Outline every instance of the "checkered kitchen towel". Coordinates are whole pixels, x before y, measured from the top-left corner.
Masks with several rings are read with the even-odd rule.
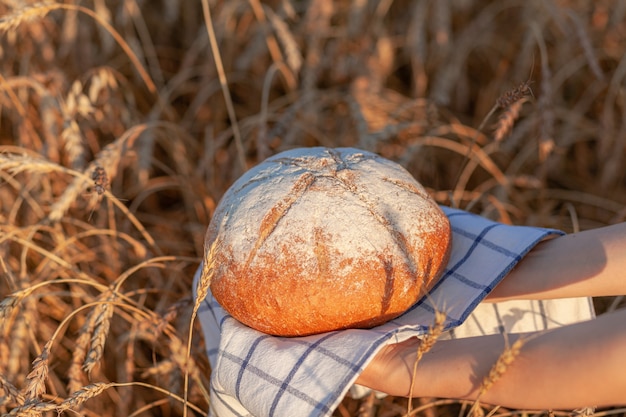
[[[330,416],[368,363],[383,346],[425,334],[433,323],[435,309],[447,312],[446,330],[451,330],[461,325],[495,286],[533,246],[547,236],[562,233],[554,230],[501,224],[464,211],[442,207],[450,220],[453,232],[451,257],[442,278],[428,296],[419,301],[407,312],[398,318],[372,329],[351,329],[304,337],[285,338],[266,335],[241,324],[225,312],[210,294],[200,307],[199,316],[205,336],[212,371],[210,387],[211,401],[211,414],[221,417],[242,416]],[[582,302],[583,315],[589,315],[588,302]],[[581,303],[574,303],[573,312],[581,311]]]

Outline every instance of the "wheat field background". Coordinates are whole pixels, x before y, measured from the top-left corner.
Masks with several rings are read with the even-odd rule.
[[[459,207],[505,223],[554,227],[570,232],[626,221],[626,2],[618,0],[517,0],[495,1],[461,0],[307,0],[211,0],[105,0],[54,2],[1,0],[0,9],[0,412],[11,415],[180,416],[187,396],[191,415],[205,415],[209,407],[206,393],[210,371],[197,324],[187,353],[192,308],[191,281],[203,253],[203,236],[219,197],[242,172],[274,153],[291,148],[311,146],[352,146],[373,151],[402,164],[443,204]],[[345,398],[336,416],[402,416],[407,412],[407,398]],[[414,399],[412,415],[431,417],[468,415],[471,404],[451,400]],[[482,405],[471,412],[501,416],[570,414],[556,411],[529,412]],[[599,314],[623,306],[620,296],[595,299]],[[625,415],[624,409],[595,410],[598,415]]]

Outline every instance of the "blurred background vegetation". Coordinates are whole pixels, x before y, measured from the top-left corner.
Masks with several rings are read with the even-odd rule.
[[[196,328],[189,365],[185,360],[191,305],[191,279],[203,253],[203,234],[218,200],[231,183],[247,169],[274,153],[299,146],[353,146],[378,153],[403,165],[443,204],[456,206],[505,223],[554,227],[571,232],[624,221],[626,214],[626,104],[624,94],[626,70],[626,2],[615,0],[418,0],[346,1],[246,0],[210,1],[210,21],[198,0],[105,0],[54,2],[4,0],[0,2],[0,386],[0,411],[81,414],[90,416],[181,415],[181,402],[167,394],[183,396],[183,373],[192,373],[188,394],[198,416],[209,407],[204,392],[210,373],[200,333]],[[405,398],[345,399],[336,416],[404,415]],[[430,417],[462,414],[468,410],[462,402],[415,399],[420,414]],[[622,306],[622,297],[595,299],[599,313]],[[522,410],[493,409],[495,415],[528,414]],[[617,410],[599,410],[604,414],[624,414]]]

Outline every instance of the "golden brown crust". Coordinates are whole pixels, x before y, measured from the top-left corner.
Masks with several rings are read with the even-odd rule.
[[[233,185],[220,202],[207,233],[206,245],[219,238],[219,246],[211,288],[214,296],[227,312],[246,325],[269,334],[288,336],[306,335],[346,328],[369,327],[381,324],[402,314],[434,285],[446,264],[450,247],[450,227],[447,218],[422,187],[402,168],[373,154],[353,149],[308,148],[277,155],[253,169]]]

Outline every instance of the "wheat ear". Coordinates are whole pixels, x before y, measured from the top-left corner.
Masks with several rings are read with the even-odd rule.
[[[460,181],[467,165],[470,161],[470,155],[478,139],[479,134],[498,109],[506,109],[515,103],[532,94],[532,90],[530,88],[530,81],[526,81],[521,83],[513,89],[507,91],[500,96],[487,114],[483,119],[476,130],[476,133],[467,149],[464,160],[459,169],[458,173],[454,182],[455,186],[455,190],[459,189]],[[455,191],[454,198],[456,201],[456,196],[457,192]]]
[[[55,411],[57,408],[56,404],[45,402],[40,401],[36,399],[27,400],[24,404],[13,409],[7,414],[3,414],[3,416],[20,417],[41,417],[43,413],[53,411]]]
[[[506,371],[519,355],[522,348],[528,339],[520,336],[513,344],[509,346],[508,339],[506,339],[505,349],[498,358],[490,370],[488,374],[484,377],[476,398],[476,400],[472,406],[469,413],[470,416],[478,415],[478,410],[480,407],[480,398],[492,387],[495,382],[499,380]]]
[[[412,410],[412,404],[413,392],[418,363],[420,362],[424,354],[428,352],[435,344],[443,332],[447,316],[444,312],[436,310],[435,314],[435,318],[433,326],[429,330],[428,334],[426,336],[421,342],[416,352],[415,360],[413,364],[412,375],[409,391],[407,410],[407,415],[410,415]]]
[[[24,404],[25,400],[24,395],[8,380],[4,374],[0,373],[0,390],[3,390],[5,394],[8,398],[16,403],[20,406]]]
[[[33,370],[26,376],[27,383],[25,391],[25,398],[28,400],[40,398],[45,393],[46,389],[45,384],[48,377],[49,367],[49,355],[51,342],[47,342],[40,355],[37,356],[33,362]]]
[[[59,413],[76,407],[82,404],[89,399],[94,397],[102,393],[102,392],[110,387],[116,385],[111,383],[93,383],[83,387],[77,391],[76,391],[69,397],[56,407],[56,411]]]
[[[0,302],[0,321],[2,321],[11,315],[24,298],[29,295],[32,291],[25,290],[21,290],[12,294],[5,298]]]
[[[210,245],[206,245],[203,264],[200,278],[197,285],[194,303],[189,325],[187,349],[185,363],[189,363],[190,359],[191,346],[193,333],[193,325],[201,304],[208,294],[215,267],[216,255],[218,248],[218,239],[216,238]],[[189,367],[185,365],[184,390],[183,417],[187,416],[188,397],[189,377]]]
[[[156,86],[136,55],[132,49],[120,34],[105,20],[95,12],[83,6],[72,4],[42,2],[31,6],[26,7],[0,20],[0,31],[8,31],[13,30],[23,22],[44,18],[50,11],[61,9],[74,11],[82,13],[90,17],[104,28],[115,40],[127,55],[146,86],[151,93],[156,94],[157,90]]]
[[[522,97],[522,98],[510,104],[500,116],[494,133],[494,140],[499,143],[503,141],[505,137],[511,133],[513,126],[515,122],[519,117],[523,104],[527,101],[527,97]]]
[[[90,342],[90,349],[87,351],[86,358],[83,363],[83,370],[89,375],[97,363],[99,362],[103,355],[104,349],[109,332],[111,319],[113,315],[114,310],[112,302],[113,302],[115,297],[113,295],[109,295],[105,303],[100,304],[94,309],[95,317],[93,331]]]

